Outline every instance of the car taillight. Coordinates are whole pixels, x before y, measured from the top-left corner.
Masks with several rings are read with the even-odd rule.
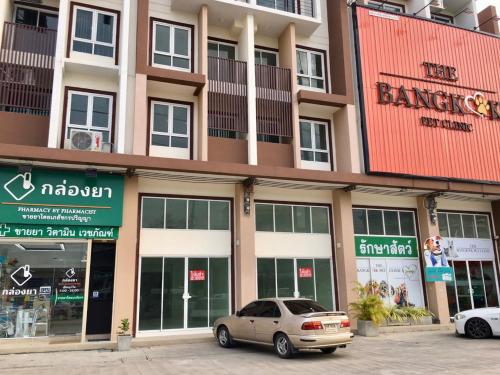
[[[350,326],[350,321],[348,320],[342,320],[340,326],[340,328],[349,328]]]
[[[302,325],[302,330],[322,330],[323,328],[323,326],[321,322],[319,321],[312,321],[310,322],[304,322]]]

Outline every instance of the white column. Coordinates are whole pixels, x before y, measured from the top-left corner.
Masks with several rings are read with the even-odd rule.
[[[254,17],[252,14],[248,14],[245,19],[239,42],[239,48],[240,54],[239,59],[247,62],[247,79],[248,123],[248,164],[253,165],[257,165],[257,132],[256,109],[256,86],[255,69],[254,40],[255,28]]]
[[[429,18],[431,17],[430,8],[430,6],[425,6],[430,3],[430,0],[412,0],[408,2],[407,3],[407,12],[411,14],[418,12],[417,16]],[[425,7],[425,9],[421,10],[421,9]]]
[[[128,84],[129,55],[131,12],[130,13],[131,4],[131,0],[123,0],[122,15],[121,23],[120,44],[119,69],[119,88],[117,126],[116,147],[114,148],[114,152],[121,153],[125,153],[125,140],[126,136],[127,114]]]
[[[4,26],[4,22],[11,22],[12,20],[12,10],[11,3],[10,1],[6,1],[4,2],[0,2],[0,42],[2,39],[3,32]]]
[[[470,29],[472,29],[479,24],[478,20],[476,3],[475,1],[471,1],[465,5],[463,9],[468,8],[471,12],[469,13],[465,11],[455,17],[455,23],[456,25]]]
[[[55,55],[54,60],[54,72],[52,90],[49,130],[48,143],[49,148],[59,148],[60,131],[62,128],[62,112],[64,89],[63,84],[64,62],[66,46],[66,39],[70,30],[67,30],[69,17],[69,0],[60,0],[59,6],[57,38]]]

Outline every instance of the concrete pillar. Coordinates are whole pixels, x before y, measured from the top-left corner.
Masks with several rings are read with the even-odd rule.
[[[255,40],[254,36],[255,32],[255,27],[254,16],[251,14],[247,14],[243,22],[243,28],[239,40],[239,59],[247,62],[247,90],[248,134],[248,164],[253,165],[257,165],[258,161],[257,154],[257,130],[256,107],[256,87],[255,64],[255,53],[254,55]]]
[[[446,286],[446,282],[425,282],[429,310],[434,314],[441,324],[449,324],[449,310]],[[436,224],[432,224],[430,220],[428,211],[424,206],[425,197],[417,197],[417,204],[418,218],[420,230],[420,235],[421,245],[420,243],[421,253],[423,250],[423,246],[422,242],[427,238],[434,236],[439,235],[439,227],[436,220]]]
[[[297,96],[298,88],[296,75],[297,69],[296,44],[296,37],[295,24],[290,23],[282,33],[279,39],[279,61],[281,67],[290,69],[291,73],[292,110],[292,119],[294,162],[294,168],[301,168],[300,141],[299,109],[299,107]]]
[[[406,12],[410,14],[413,14],[418,12],[417,16],[422,17],[431,18],[431,9],[429,5],[428,5],[430,1],[428,0],[411,0],[413,1],[406,2],[405,7],[406,5]]]
[[[333,124],[335,137],[332,137],[333,142],[335,142],[334,148],[335,152],[335,170],[339,172],[356,173],[361,173],[361,154],[358,139],[358,131],[356,117],[356,110],[354,105],[347,105],[334,113],[333,120]]]
[[[135,82],[135,106],[134,117],[133,148],[133,154],[138,155],[146,155],[146,148],[149,141],[149,136],[147,127],[148,121],[148,112],[147,77],[145,74],[136,73]]]
[[[234,205],[235,223],[235,255],[234,260],[235,302],[237,310],[253,300],[257,298],[256,282],[257,278],[255,247],[255,213],[254,196],[253,191],[250,195],[250,204],[251,210],[250,215],[245,215],[243,206],[244,200],[244,186],[238,183],[235,187],[235,201]]]
[[[500,200],[492,202],[493,224],[493,231],[492,235],[494,240],[495,254],[496,259],[497,275],[500,275],[500,250],[499,248],[500,244],[500,240],[498,236],[500,232]]]
[[[58,25],[55,56],[54,59],[54,68],[51,103],[48,142],[48,147],[53,148],[58,148],[60,140],[64,135],[61,134],[62,124],[62,111],[64,91],[63,82],[64,64],[64,60],[66,52],[66,38],[69,32],[68,30],[69,17],[71,16],[69,13],[69,0],[60,0],[58,18]]]
[[[2,39],[3,32],[4,26],[4,22],[12,22],[12,13],[13,15],[12,3],[9,1],[2,1],[4,2],[0,2],[0,42]]]
[[[338,291],[337,309],[348,312],[350,303],[356,301],[358,297],[354,290],[357,282],[357,274],[355,250],[354,231],[352,213],[352,201],[350,192],[338,191],[332,192],[334,235],[334,248],[336,264],[337,283],[336,287]]]
[[[197,137],[197,148],[194,153],[194,158],[198,160],[207,161],[208,159],[208,84],[201,89],[198,98],[198,122],[196,135]],[[202,5],[198,14],[198,73],[208,77],[208,9],[207,5]]]
[[[137,228],[139,224],[138,219],[138,177],[125,177],[124,199],[123,212],[123,222],[119,232],[119,237],[116,244],[115,279],[114,283],[113,310],[111,336],[111,340],[116,340],[117,333],[117,329],[122,319],[128,318],[130,322],[131,331],[135,332],[136,323],[134,319],[135,317],[135,297],[137,250]]]

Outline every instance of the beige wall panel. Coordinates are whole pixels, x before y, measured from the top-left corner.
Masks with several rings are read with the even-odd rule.
[[[298,257],[302,258],[307,257],[331,258],[332,254],[331,243],[331,236],[326,234],[283,233],[261,232],[256,232],[255,237],[255,253],[256,257]]]
[[[392,207],[413,208],[417,208],[417,201],[415,197],[411,197],[389,196],[381,194],[379,195],[361,193],[354,191],[352,193],[352,204],[362,206],[373,206]]]

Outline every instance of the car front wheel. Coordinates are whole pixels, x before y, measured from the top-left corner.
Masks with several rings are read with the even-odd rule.
[[[335,347],[332,347],[328,348],[322,348],[320,349],[323,354],[331,354],[335,352],[337,348]]]
[[[465,332],[468,337],[474,339],[484,339],[489,337],[492,335],[491,328],[488,323],[484,320],[480,318],[472,318],[466,323],[465,328]]]
[[[292,344],[289,339],[285,334],[281,333],[279,333],[275,338],[274,343],[274,347],[276,352],[279,356],[281,358],[287,359],[293,357],[295,351]]]
[[[220,346],[224,347],[225,348],[229,348],[233,346],[233,341],[229,332],[229,331],[226,326],[220,326],[217,332],[217,338]]]

